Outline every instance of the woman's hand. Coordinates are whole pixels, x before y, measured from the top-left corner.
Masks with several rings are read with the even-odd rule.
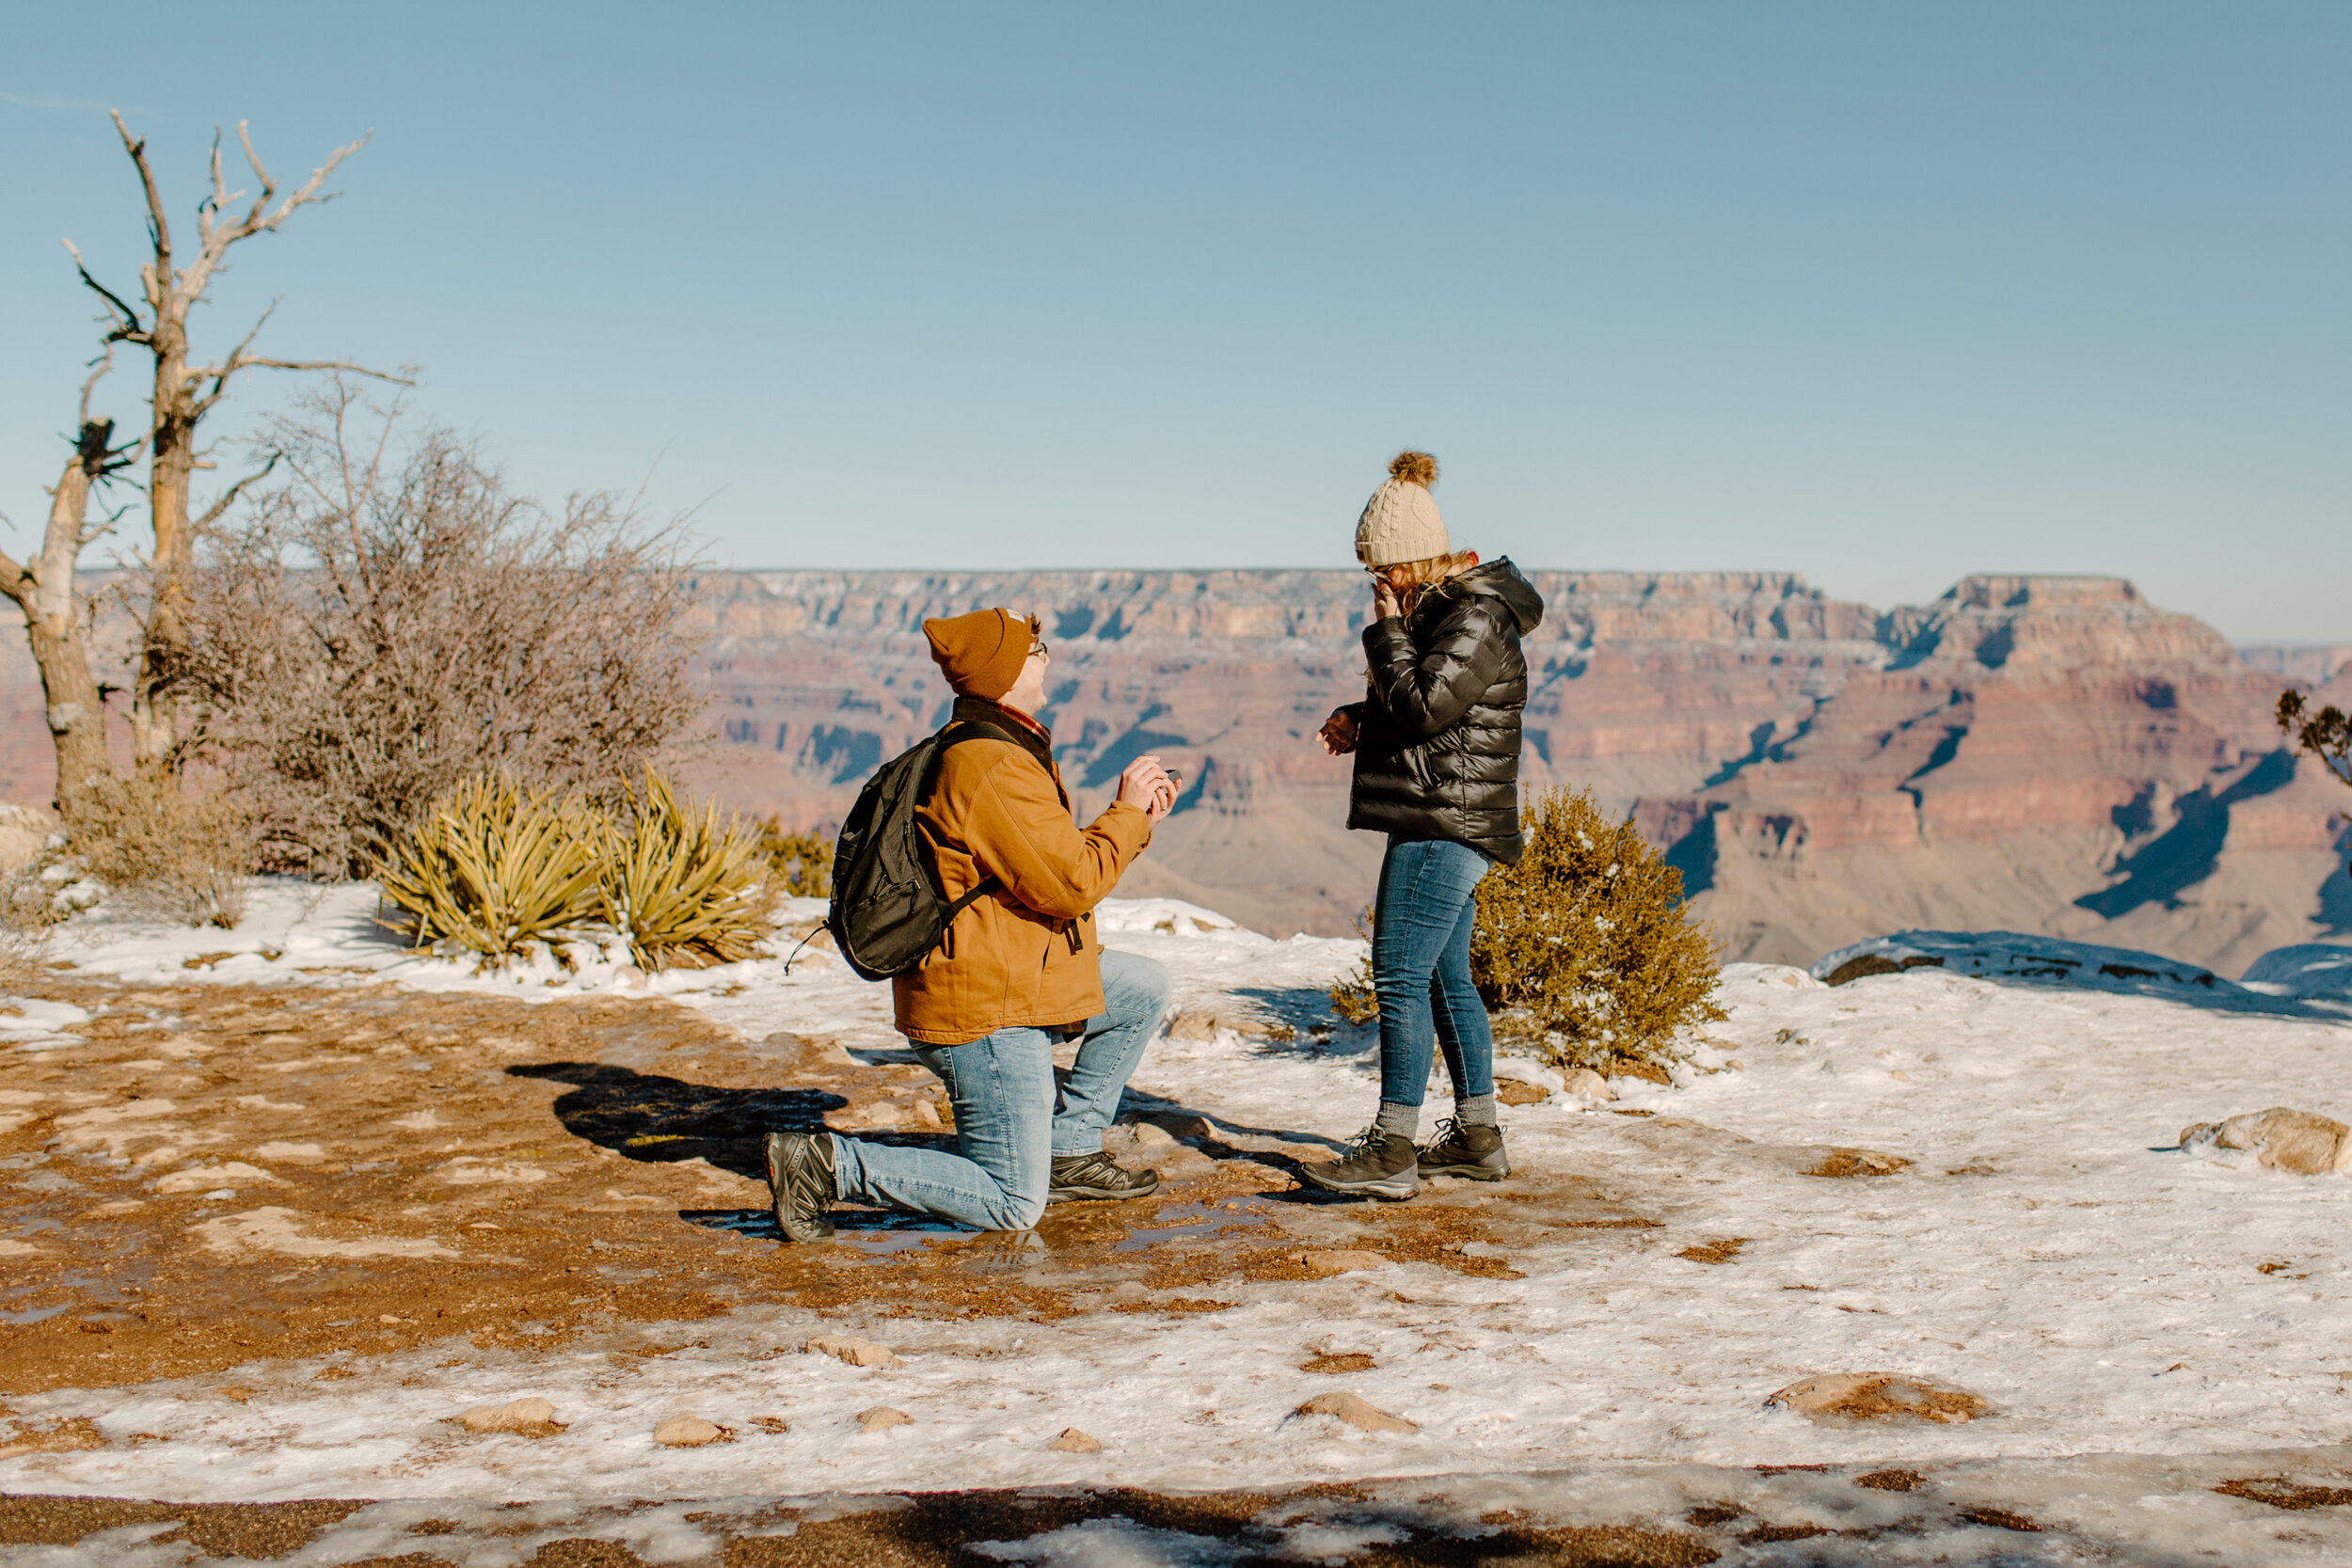
[[[1376,619],[1393,618],[1402,615],[1401,596],[1386,571],[1373,575],[1374,611]]]
[[[1327,754],[1335,756],[1351,752],[1358,745],[1359,734],[1355,715],[1346,708],[1340,708],[1331,714],[1318,734]]]
[[[1178,792],[1175,781],[1163,768],[1157,754],[1136,758],[1120,772],[1116,800],[1142,810],[1154,824],[1163,819],[1173,806]]]

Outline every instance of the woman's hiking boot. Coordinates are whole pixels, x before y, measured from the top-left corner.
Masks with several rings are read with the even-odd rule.
[[[1438,1123],[1437,1139],[1418,1150],[1418,1166],[1422,1177],[1451,1176],[1478,1180],[1497,1180],[1508,1176],[1510,1169],[1499,1126],[1475,1123],[1462,1123],[1449,1117]]]
[[[830,1239],[835,1232],[827,1213],[837,1195],[833,1146],[830,1133],[771,1132],[764,1139],[768,1176],[776,1223],[784,1237],[792,1243],[810,1243]]]
[[[1155,1191],[1160,1182],[1156,1171],[1130,1169],[1114,1164],[1106,1154],[1099,1150],[1084,1154],[1052,1157],[1047,1202],[1051,1204],[1079,1201],[1125,1200],[1144,1197]]]
[[[1418,1191],[1417,1149],[1408,1137],[1385,1131],[1375,1124],[1359,1134],[1346,1153],[1337,1160],[1323,1164],[1299,1164],[1296,1173],[1301,1180],[1327,1191],[1394,1201],[1412,1198]]]

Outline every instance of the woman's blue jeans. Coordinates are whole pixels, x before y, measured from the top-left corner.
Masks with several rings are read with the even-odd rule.
[[[1006,1028],[957,1046],[914,1045],[915,1053],[947,1087],[961,1152],[864,1142],[833,1133],[838,1196],[927,1212],[977,1229],[1020,1230],[1033,1227],[1045,1207],[1053,1158],[1098,1152],[1129,1078],[1166,1010],[1170,985],[1165,968],[1148,958],[1104,950],[1100,959],[1106,1011],[1084,1023],[1074,1065],[1057,1085],[1053,1054],[1056,1036],[1039,1028]]]
[[[1470,977],[1470,953],[1475,908],[1473,892],[1490,864],[1484,855],[1456,841],[1391,839],[1380,872],[1373,942],[1374,985],[1379,1006],[1383,1102],[1418,1107],[1422,1103],[1431,1068],[1432,1036],[1442,1050],[1456,1098],[1492,1094],[1492,1036],[1486,1007]]]

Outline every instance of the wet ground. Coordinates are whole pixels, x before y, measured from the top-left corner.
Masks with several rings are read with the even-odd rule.
[[[1146,1100],[1129,1109],[1192,1135],[1184,1143],[1123,1130],[1122,1158],[1164,1171],[1160,1193],[1135,1204],[1055,1207],[1033,1233],[975,1235],[906,1216],[845,1209],[840,1246],[782,1247],[767,1210],[758,1140],[767,1128],[889,1119],[939,1132],[865,1132],[864,1136],[951,1144],[934,1079],[898,1052],[858,1053],[782,1033],[750,1043],[687,1008],[648,1001],[528,1005],[469,996],[198,985],[168,990],[60,978],[42,992],[90,1013],[72,1042],[11,1059],[0,1136],[0,1234],[14,1240],[0,1286],[0,1395],[183,1377],[255,1361],[418,1347],[549,1350],[632,1323],[686,1323],[766,1302],[822,1310],[888,1300],[890,1317],[1010,1316],[1045,1322],[1091,1310],[1212,1311],[1216,1280],[1315,1280],[1331,1271],[1305,1254],[1362,1249],[1473,1277],[1511,1277],[1502,1244],[1532,1232],[1583,1231],[1603,1248],[1655,1223],[1589,1179],[1442,1188],[1407,1206],[1320,1202],[1292,1178],[1300,1157],[1328,1158],[1328,1142],[1283,1130],[1206,1132],[1181,1108]]]

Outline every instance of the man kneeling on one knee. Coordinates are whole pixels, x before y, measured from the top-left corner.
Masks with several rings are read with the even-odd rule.
[[[1176,785],[1153,755],[1136,759],[1121,772],[1115,801],[1084,832],[1076,828],[1045,729],[1031,716],[1043,705],[1048,654],[1031,621],[998,610],[923,623],[934,657],[957,695],[950,723],[982,722],[1007,736],[966,738],[942,752],[935,784],[916,815],[946,899],[955,900],[993,878],[995,884],[954,919],[939,950],[894,981],[897,1026],[948,1090],[960,1152],[866,1142],[831,1133],[770,1133],[766,1152],[777,1222],[791,1242],[818,1241],[834,1233],[826,1212],[837,1198],[896,1206],[982,1229],[1027,1229],[1050,1201],[1137,1198],[1156,1189],[1157,1174],[1116,1166],[1101,1148],[1126,1084],[1168,1005],[1168,978],[1153,959],[1101,949],[1092,913],[1173,804]],[[1075,1063],[1057,1085],[1055,1045],[1075,1039]]]

